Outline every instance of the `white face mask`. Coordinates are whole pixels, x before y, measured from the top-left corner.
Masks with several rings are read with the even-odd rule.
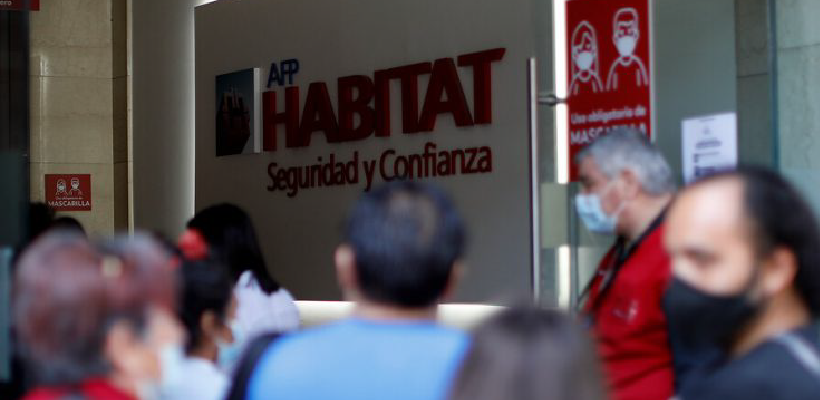
[[[241,357],[245,339],[241,328],[237,321],[235,320],[230,323],[230,327],[233,338],[233,342],[229,343],[221,341],[217,341],[218,349],[218,365],[223,372],[231,372]]]
[[[619,53],[621,57],[628,57],[633,55],[636,45],[637,40],[634,36],[628,35],[630,36],[622,36],[617,39],[616,44]]]
[[[624,207],[623,203],[619,206],[617,211],[612,215],[607,214],[602,208],[601,204],[600,195],[596,193],[585,194],[580,193],[576,195],[575,201],[576,209],[581,219],[585,225],[590,231],[598,233],[613,233],[617,226],[618,216]],[[605,189],[604,193],[609,190],[613,182],[610,182]]]
[[[582,51],[577,55],[576,62],[577,66],[582,70],[591,70],[594,60],[594,56],[592,52],[588,51]]]
[[[159,382],[149,382],[141,384],[138,388],[138,396],[140,400],[160,400],[169,398],[169,393],[173,393],[173,388],[177,386],[183,378],[182,370],[184,361],[184,353],[181,345],[175,344],[164,345],[160,352],[160,360],[161,376]]]

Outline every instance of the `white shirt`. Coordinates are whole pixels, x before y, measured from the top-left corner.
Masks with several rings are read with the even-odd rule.
[[[167,398],[175,400],[223,400],[227,394],[229,387],[229,378],[222,372],[210,361],[197,357],[186,357],[179,366],[180,379],[171,389]]]
[[[236,321],[242,331],[244,341],[249,341],[257,336],[271,331],[282,332],[298,329],[300,324],[299,313],[293,298],[287,290],[282,288],[268,295],[262,289],[250,271],[244,271],[234,289],[234,293],[238,302],[236,312]]]

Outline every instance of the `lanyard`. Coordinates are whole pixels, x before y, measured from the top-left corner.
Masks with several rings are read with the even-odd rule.
[[[621,236],[617,239],[609,264],[599,286],[597,296],[594,297],[594,301],[591,305],[590,310],[595,310],[614,283],[618,274],[626,262],[638,248],[645,239],[661,225],[665,218],[666,210],[663,210],[639,237],[638,239],[630,244],[625,237]],[[587,284],[579,296],[578,306],[583,309],[583,305],[589,296],[596,277],[593,277]],[[601,270],[600,268],[596,274],[600,274]]]

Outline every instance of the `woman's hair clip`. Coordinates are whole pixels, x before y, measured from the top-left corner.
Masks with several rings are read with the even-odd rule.
[[[179,238],[177,245],[185,259],[195,261],[207,259],[209,251],[207,243],[199,231],[192,229],[187,229]]]

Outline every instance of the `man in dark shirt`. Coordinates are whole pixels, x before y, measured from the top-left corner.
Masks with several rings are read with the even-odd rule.
[[[671,258],[674,276],[664,299],[670,326],[678,334],[684,348],[696,352],[718,347],[721,355],[695,372],[681,389],[679,397],[685,400],[737,399],[796,400],[820,399],[820,326],[813,322],[820,313],[820,231],[810,208],[792,186],[776,173],[764,169],[752,168],[712,176],[684,190],[670,208],[665,241],[666,248]]]

